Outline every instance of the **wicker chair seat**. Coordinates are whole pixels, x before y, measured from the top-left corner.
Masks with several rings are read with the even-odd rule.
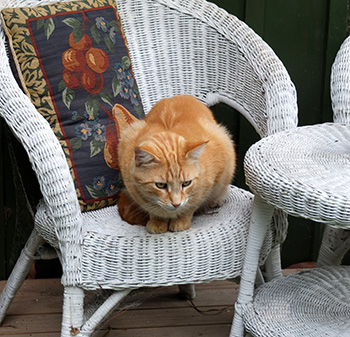
[[[95,211],[83,213],[83,246],[81,280],[77,282],[85,289],[91,290],[100,288],[117,290],[127,288],[152,287],[188,283],[208,282],[213,280],[234,278],[240,275],[247,237],[253,195],[249,192],[231,186],[225,203],[222,207],[207,212],[194,217],[190,230],[178,233],[167,232],[161,235],[148,234],[144,226],[132,226],[123,221],[119,216],[117,207],[113,206]],[[58,242],[48,208],[45,204],[41,203],[36,214],[36,228],[39,234],[54,247],[58,247]],[[263,263],[271,249],[273,236],[271,230],[263,248],[260,262]],[[52,222],[52,226],[47,225]]]
[[[246,330],[256,337],[265,337],[274,336],[285,337],[289,336],[308,337],[334,337],[349,336],[350,326],[350,266],[338,266],[336,267],[325,267],[290,275],[283,278],[277,278],[259,287],[255,293],[253,302],[243,307],[244,319]]]

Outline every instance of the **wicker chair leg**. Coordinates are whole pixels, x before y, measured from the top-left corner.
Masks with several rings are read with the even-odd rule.
[[[282,277],[281,262],[280,249],[280,245],[276,245],[271,251],[266,261],[265,266],[265,271],[264,275],[265,277],[265,281],[269,281],[277,277]]]
[[[187,284],[185,285],[179,285],[179,295],[184,298],[193,300],[196,296],[195,290],[195,286],[192,284]]]
[[[235,336],[243,337],[244,335],[244,326],[243,319],[242,315],[241,308],[240,304],[236,302],[235,305],[235,312],[233,321],[230,334],[230,337],[237,337]]]
[[[324,232],[321,246],[317,262],[317,266],[319,267],[331,265],[340,265],[343,258],[346,253],[350,248],[350,230],[338,228],[333,228],[330,226],[326,226]]]
[[[84,324],[81,328],[82,336],[90,336],[94,335],[103,322],[109,318],[120,303],[133,289],[125,289],[125,290],[113,292],[97,309],[91,316]]]
[[[44,244],[44,240],[40,237],[35,229],[34,229],[31,234],[24,248],[23,248],[15,266],[0,296],[0,323],[2,322],[12,301],[18,290],[27,276],[33,263],[35,259],[35,255],[40,245]]]
[[[84,296],[85,298],[84,290],[78,287],[71,287],[65,287],[64,292],[63,307],[62,324],[61,337],[69,337],[74,336],[91,337],[98,333],[98,329],[106,319],[107,319],[112,315],[114,310],[120,303],[131,291],[131,289],[120,291],[111,292],[107,291],[105,300],[102,300],[104,295],[95,302],[88,304],[88,307],[84,306]],[[89,316],[85,322],[84,315]]]
[[[255,282],[255,287],[259,287],[261,285],[265,283],[265,279],[262,272],[260,268],[258,268]]]
[[[70,286],[70,287],[64,287],[63,302],[62,327],[61,332],[61,337],[69,337],[77,335],[80,331],[81,327],[83,324],[84,300],[84,290],[80,288]]]
[[[235,313],[230,335],[230,337],[244,337],[244,324],[242,316],[242,306],[243,306],[253,301],[253,295],[260,252],[264,239],[273,215],[274,209],[263,201],[257,194],[254,199],[251,218],[251,222],[247,244],[247,248],[242,273],[239,293],[235,308]]]

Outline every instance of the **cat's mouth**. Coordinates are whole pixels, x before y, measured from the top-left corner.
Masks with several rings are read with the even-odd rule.
[[[187,203],[187,200],[185,200],[178,204],[170,203],[161,205],[165,210],[171,213],[178,213],[184,210],[185,207]]]
[[[165,209],[167,211],[172,212],[176,212],[182,209],[183,208],[182,204],[178,205],[166,204],[167,205],[162,205],[163,209]]]
[[[187,203],[187,200],[177,204],[173,203],[160,204],[161,208],[166,211],[170,213],[175,214],[181,212],[184,208]]]

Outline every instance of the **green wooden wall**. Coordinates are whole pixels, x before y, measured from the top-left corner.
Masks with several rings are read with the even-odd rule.
[[[297,89],[298,95],[299,117],[299,125],[313,124],[332,120],[332,114],[329,95],[329,80],[331,64],[340,45],[349,32],[349,0],[213,0],[216,4],[242,19],[260,35],[274,50],[286,67]],[[12,149],[8,147],[11,136],[6,127],[0,122],[0,279],[5,279],[8,275],[29,231],[32,227],[31,213],[23,210],[24,200],[22,190],[22,184],[35,193],[29,196],[29,202],[33,207],[38,197],[35,185],[35,178],[31,175],[29,165],[25,161],[26,155],[21,156],[20,168],[26,178],[22,182],[19,176],[14,176],[11,164],[12,152],[19,153],[19,148]],[[304,261],[311,261],[317,259],[317,253],[322,233],[322,226],[306,220],[290,217],[290,224],[288,237],[282,248],[282,261],[284,266]],[[239,146],[239,164],[237,182],[238,186],[245,186],[242,165],[244,153],[258,138],[252,128],[247,122],[231,109],[224,105],[220,105],[213,108],[217,117],[225,123],[233,125],[232,131]]]
[[[349,0],[295,0],[291,1],[283,0],[214,0],[216,4],[242,19],[262,37],[272,48],[285,65],[297,90],[299,114],[299,125],[304,125],[332,121],[332,112],[329,92],[330,88],[330,71],[335,55],[344,39],[349,33],[350,25]],[[299,262],[316,260],[323,229],[321,225],[299,218],[289,217],[290,224],[287,239],[282,248],[282,262],[284,267]],[[241,119],[239,128],[240,162],[245,151],[256,139],[251,139],[254,132],[247,122]],[[244,179],[241,168],[238,177],[237,185],[244,186]]]

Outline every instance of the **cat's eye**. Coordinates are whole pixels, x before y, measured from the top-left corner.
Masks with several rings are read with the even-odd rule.
[[[190,185],[192,181],[190,180],[183,182],[182,185],[183,188],[189,186]]]
[[[154,184],[157,186],[156,187],[160,189],[166,189],[167,188],[167,184],[165,183],[158,182]]]

